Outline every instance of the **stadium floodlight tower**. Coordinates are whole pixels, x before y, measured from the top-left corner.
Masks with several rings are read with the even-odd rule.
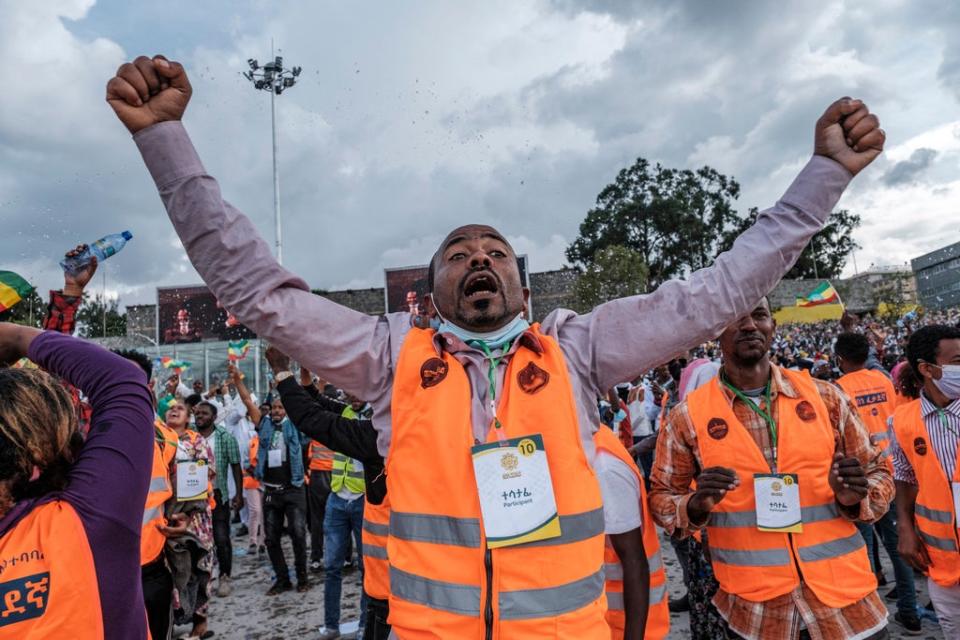
[[[261,67],[256,59],[251,58],[247,61],[250,69],[242,74],[251,82],[256,90],[262,90],[270,92],[271,98],[271,107],[273,159],[274,199],[276,256],[278,262],[282,263],[282,234],[279,193],[278,152],[278,138],[275,99],[284,91],[294,86],[302,70],[301,67],[295,66],[290,69],[284,69],[282,56],[275,56],[272,61]]]

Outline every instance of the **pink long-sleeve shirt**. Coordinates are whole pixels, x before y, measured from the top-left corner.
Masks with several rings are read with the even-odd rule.
[[[270,248],[247,217],[223,199],[217,181],[207,173],[181,122],[164,122],[139,131],[134,138],[190,260],[219,301],[244,324],[321,377],[371,403],[380,453],[386,457],[391,437],[391,391],[399,351],[411,324],[407,312],[373,316],[354,311],[310,292],[306,282],[277,263]],[[593,458],[592,434],[599,422],[596,399],[618,382],[630,380],[678,353],[716,337],[726,325],[752,309],[791,267],[813,234],[821,228],[853,175],[832,159],[814,155],[774,207],[762,212],[754,225],[739,237],[730,251],[719,256],[711,267],[694,272],[688,279],[667,281],[651,293],[607,302],[585,315],[562,309],[550,313],[541,324],[542,332],[556,339],[564,353],[577,406],[580,435],[589,460]],[[472,386],[472,420],[475,438],[483,442],[494,414],[489,406],[487,369],[483,354],[448,333],[435,338],[437,350],[445,350],[463,364]],[[497,385],[500,389],[511,354],[499,363]],[[450,221],[452,227],[468,221]]]

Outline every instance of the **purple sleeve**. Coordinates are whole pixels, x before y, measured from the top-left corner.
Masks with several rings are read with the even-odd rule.
[[[94,559],[100,594],[105,637],[145,637],[145,616],[143,608],[140,575],[140,531],[152,463],[152,439],[153,410],[144,372],[135,364],[96,345],[68,336],[47,331],[32,341],[28,357],[46,370],[80,388],[89,399],[93,412],[88,437],[70,473],[67,487],[61,497],[72,505],[83,523]]]

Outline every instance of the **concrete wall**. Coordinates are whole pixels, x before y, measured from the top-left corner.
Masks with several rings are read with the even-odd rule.
[[[574,287],[577,277],[577,272],[570,268],[530,274],[531,296],[534,319],[540,321],[551,312],[558,308],[572,308],[574,304]],[[897,302],[883,292],[891,287],[891,278],[904,277],[898,273],[867,277],[863,274],[856,278],[832,281],[849,311],[860,313],[874,310],[880,301]],[[314,292],[342,305],[372,315],[385,313],[384,288],[370,288],[326,292],[318,291]],[[795,305],[796,298],[808,295],[822,281],[810,279],[782,280],[769,295],[771,308]],[[153,337],[155,318],[154,305],[128,306],[128,335],[134,332]]]

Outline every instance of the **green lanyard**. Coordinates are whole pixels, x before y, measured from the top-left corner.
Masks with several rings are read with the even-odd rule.
[[[764,398],[766,410],[762,409],[751,399],[730,383],[725,376],[721,375],[721,380],[726,387],[730,390],[750,409],[759,416],[764,419],[768,426],[770,434],[773,456],[773,466],[775,471],[777,463],[778,453],[778,431],[776,421],[772,418],[771,385],[768,379],[764,389]]]
[[[945,412],[941,408],[937,408],[937,412],[940,419],[941,424],[943,428],[951,432],[955,436],[960,436],[950,425]]]
[[[500,357],[494,357],[488,345],[484,342],[479,340],[470,341],[471,346],[476,346],[480,348],[488,362],[488,373],[490,406],[493,417],[493,424],[497,438],[501,442],[507,441],[502,429],[502,425],[497,417],[496,390],[496,372],[498,366],[511,347],[512,341],[505,344],[502,349]]]

